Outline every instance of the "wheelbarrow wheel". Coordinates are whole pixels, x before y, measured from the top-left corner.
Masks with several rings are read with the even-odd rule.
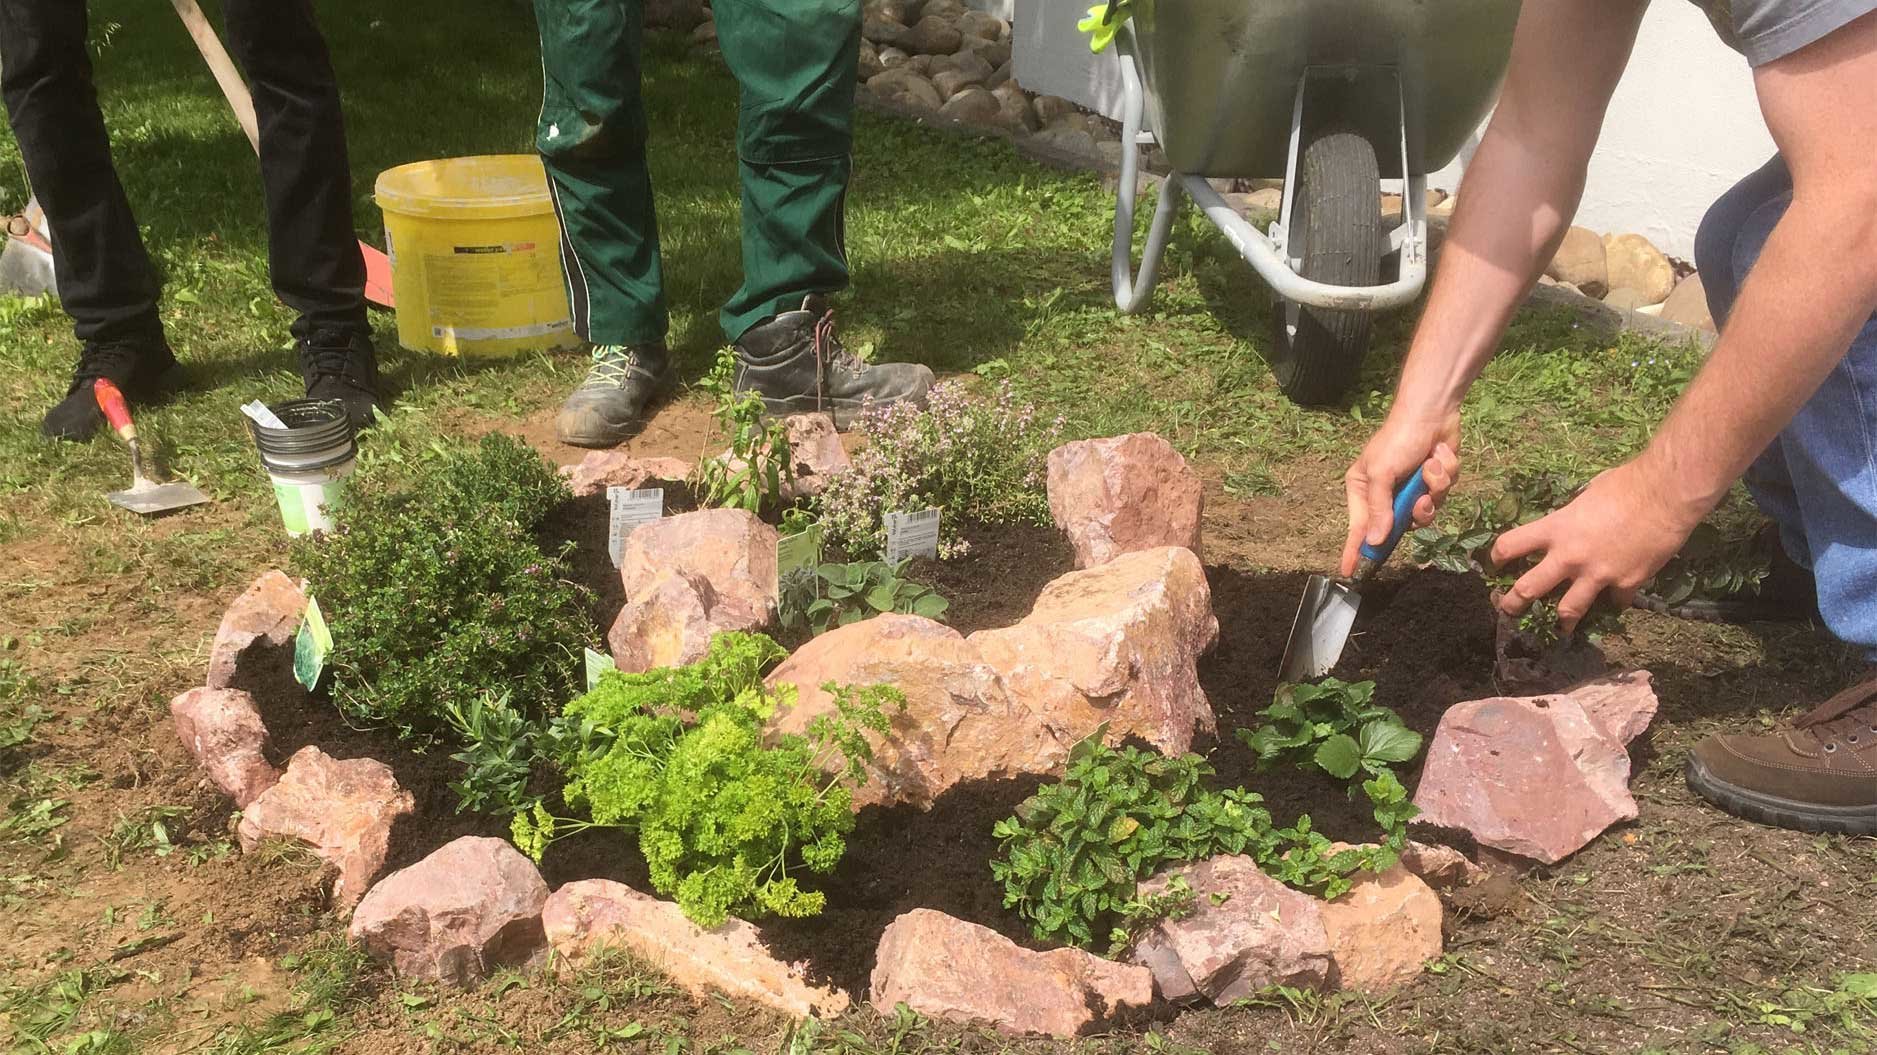
[[[1333,128],[1319,132],[1305,143],[1300,157],[1289,232],[1289,255],[1302,260],[1298,272],[1307,279],[1343,286],[1367,286],[1379,283],[1383,232],[1378,190],[1379,172],[1375,150],[1360,134]],[[1273,307],[1274,347],[1270,365],[1282,391],[1296,404],[1319,405],[1337,402],[1356,382],[1370,342],[1371,314],[1307,307],[1280,298]]]

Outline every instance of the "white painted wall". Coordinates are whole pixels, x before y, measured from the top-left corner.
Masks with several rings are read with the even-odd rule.
[[[1577,222],[1596,231],[1643,233],[1669,254],[1691,259],[1695,230],[1708,205],[1735,181],[1766,161],[1775,149],[1760,117],[1746,61],[1721,43],[1697,6],[1682,0],[1657,0],[1647,14],[1632,62],[1614,97],[1598,149],[1591,162],[1586,193]],[[1094,0],[1015,0],[1015,74],[1026,89],[1060,95],[1111,116],[1118,116],[1119,82],[1113,54],[1092,56],[1074,25]],[[1450,188],[1458,184],[1459,164],[1429,178],[1432,186]]]

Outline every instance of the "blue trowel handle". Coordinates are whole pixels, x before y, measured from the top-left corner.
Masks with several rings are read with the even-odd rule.
[[[1366,567],[1377,566],[1387,561],[1402,537],[1412,524],[1413,509],[1418,501],[1429,493],[1422,471],[1418,469],[1397,493],[1393,505],[1393,522],[1387,539],[1379,546],[1372,545],[1365,541],[1358,552]]]

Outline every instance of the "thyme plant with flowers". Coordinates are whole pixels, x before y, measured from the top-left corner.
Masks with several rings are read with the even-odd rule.
[[[1061,442],[1063,417],[1042,418],[1034,405],[1018,397],[1007,381],[989,399],[974,398],[960,381],[946,381],[933,385],[925,408],[899,404],[868,410],[855,425],[865,442],[848,467],[833,475],[815,505],[828,544],[839,547],[853,560],[882,557],[886,541],[884,514],[942,507],[940,555],[943,560],[962,555],[969,549],[960,532],[963,524],[1049,523],[1045,485],[1047,454]]]

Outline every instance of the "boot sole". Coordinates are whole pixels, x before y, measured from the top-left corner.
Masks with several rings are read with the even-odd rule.
[[[1779,828],[1826,834],[1867,835],[1877,834],[1877,805],[1838,807],[1796,801],[1735,785],[1714,776],[1700,760],[1691,756],[1686,765],[1685,775],[1688,786],[1699,795],[1728,813],[1755,822]]]
[[[773,417],[786,417],[805,414],[824,413],[832,416],[837,432],[847,432],[868,406],[883,408],[892,404],[875,401],[858,402],[838,401],[821,401],[811,394],[784,397],[762,397],[766,413]]]

